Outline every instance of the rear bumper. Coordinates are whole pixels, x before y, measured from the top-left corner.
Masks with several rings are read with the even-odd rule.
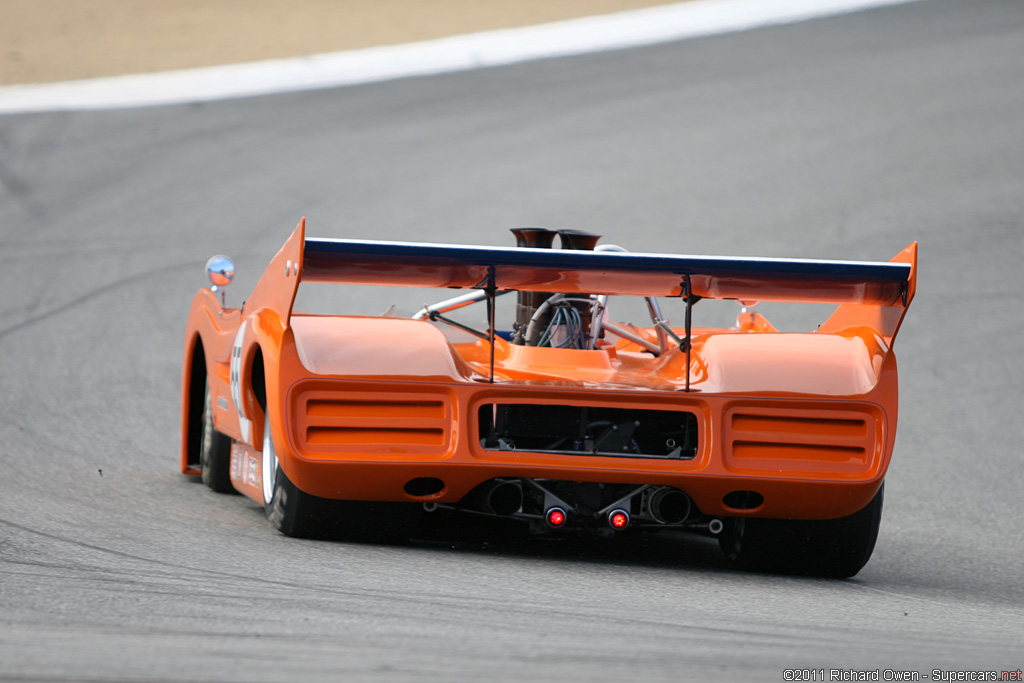
[[[808,519],[827,519],[849,515],[866,506],[880,487],[892,450],[893,436],[887,410],[878,387],[872,396],[854,400],[825,398],[757,397],[630,391],[596,391],[583,388],[381,382],[311,379],[298,381],[287,390],[285,405],[288,444],[278,450],[284,470],[300,489],[319,496],[335,499],[456,503],[480,483],[499,477],[671,486],[686,492],[704,515]],[[484,449],[477,415],[481,406],[498,402],[688,411],[697,416],[698,440],[696,456],[689,460],[613,457]],[[753,491],[764,498],[759,506],[743,510],[728,506],[722,499],[737,491]],[[408,481],[429,476],[444,482],[437,493],[420,497],[405,492]]]
[[[664,485],[679,489],[687,493],[702,513],[711,516],[744,516],[801,519],[831,519],[852,514],[867,505],[881,486],[882,479],[862,482],[815,481],[721,476],[702,474],[671,474],[651,472],[632,473],[598,468],[542,468],[512,463],[414,465],[409,463],[348,463],[300,462],[295,471],[308,485],[299,487],[315,495],[338,499],[408,501],[456,503],[479,484],[497,478],[522,478],[588,482]],[[413,496],[405,492],[406,483],[421,477],[435,477],[445,484],[439,493],[426,496]],[[763,496],[764,502],[754,509],[735,509],[724,504],[723,498],[736,491],[753,491]]]

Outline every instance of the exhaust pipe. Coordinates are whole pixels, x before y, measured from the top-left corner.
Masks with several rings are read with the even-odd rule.
[[[496,480],[487,483],[474,490],[463,504],[467,507],[473,508],[489,514],[500,516],[509,516],[519,511],[523,503],[523,493],[519,481],[501,480]]]
[[[662,487],[652,494],[649,500],[649,510],[651,517],[661,524],[672,525],[681,523],[689,517],[691,510],[691,501],[687,494],[677,489],[669,487]]]
[[[523,502],[523,494],[521,486],[517,483],[502,481],[494,484],[485,495],[485,510],[493,514],[503,516],[511,515],[521,509]]]

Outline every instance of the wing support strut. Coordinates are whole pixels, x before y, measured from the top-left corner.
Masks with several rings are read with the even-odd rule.
[[[690,392],[690,374],[692,339],[692,306],[703,298],[698,295],[693,294],[690,275],[688,274],[683,276],[681,296],[684,300],[686,305],[685,316],[685,338],[681,345],[685,351],[686,355],[686,380],[685,391]]]
[[[487,297],[488,333],[488,339],[490,348],[489,361],[489,383],[494,383],[495,334],[495,310],[496,308],[495,301],[497,293],[496,280],[496,270],[493,265],[489,265],[486,278],[475,286],[483,290]]]
[[[484,340],[490,340],[490,336],[468,326],[446,317],[435,311],[430,311],[429,315],[427,316],[429,320],[434,321],[439,320],[447,324],[462,330],[472,335]]]

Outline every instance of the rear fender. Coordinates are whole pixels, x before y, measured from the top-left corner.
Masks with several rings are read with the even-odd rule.
[[[265,307],[249,316],[237,335],[231,353],[230,375],[231,379],[231,400],[238,418],[237,429],[231,429],[232,425],[226,425],[230,436],[259,450],[262,446],[265,411],[270,411],[272,423],[279,410],[281,347],[286,336],[291,337],[280,312]]]

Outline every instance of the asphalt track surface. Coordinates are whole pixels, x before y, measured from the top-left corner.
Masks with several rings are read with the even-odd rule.
[[[0,475],[0,680],[259,680],[784,680],[785,669],[932,670],[1016,670],[1024,664],[1024,559],[1020,340],[1024,325],[1024,5],[1014,0],[927,1],[841,17],[655,47],[318,92],[196,106],[0,117]],[[915,239],[922,243],[918,294],[897,343],[903,391],[896,453],[888,476],[882,529],[873,559],[854,580],[834,581],[738,573],[728,568],[712,542],[684,537],[655,537],[644,543],[516,543],[444,536],[399,546],[291,540],[271,531],[260,508],[240,496],[220,496],[177,473],[179,382],[183,320],[209,254],[231,252],[241,272],[228,295],[240,300],[301,215],[319,236],[507,244],[510,225],[546,225],[592,229],[634,250],[884,260]]]

